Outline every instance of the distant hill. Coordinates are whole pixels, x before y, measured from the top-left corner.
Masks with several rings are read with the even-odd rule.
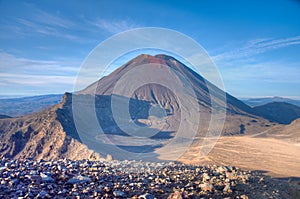
[[[8,118],[12,118],[9,116],[0,114],[0,119]]]
[[[60,102],[63,95],[61,94],[51,94],[49,95],[45,95],[26,97],[16,98],[12,98],[0,99],[0,113],[4,115],[8,115],[13,117],[26,115],[29,114],[43,110],[47,108]]]
[[[0,99],[7,99],[20,98],[25,97],[27,96],[19,95],[0,95]]]
[[[300,100],[296,100],[287,98],[279,97],[267,97],[263,98],[253,98],[245,99],[241,99],[244,103],[252,107],[264,105],[273,102],[284,102],[292,104],[298,106],[300,106]]]
[[[252,108],[256,111],[257,115],[259,115],[271,121],[276,122],[283,124],[287,124],[291,123],[294,120],[298,118],[300,118],[300,107],[299,107],[295,105],[284,102],[274,102],[259,106]]]

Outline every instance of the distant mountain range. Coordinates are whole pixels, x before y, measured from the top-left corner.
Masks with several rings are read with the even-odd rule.
[[[48,94],[50,95],[30,96],[31,97],[10,98],[0,99],[0,114],[1,114],[13,117],[21,116],[30,114],[36,112],[41,111],[60,102],[62,98],[63,94]]]
[[[276,122],[283,124],[289,124],[293,121],[298,118],[300,118],[300,107],[289,103],[283,102],[272,102],[264,105],[258,106],[257,106],[253,108],[257,114],[271,121]]]
[[[12,98],[4,95],[2,100],[0,97],[0,114],[1,114],[0,118],[16,117],[26,115],[44,110],[60,102],[62,98],[63,94],[47,94],[49,95],[44,95],[24,97],[14,97]],[[290,114],[294,114],[293,116],[288,116],[289,114],[286,114],[285,117],[274,119],[274,116],[271,116],[275,110],[272,111],[271,109],[274,105],[278,105],[276,111],[279,111],[280,107],[287,107],[286,102],[293,105],[300,106],[300,100],[296,100],[287,98],[279,97],[267,97],[265,98],[255,98],[241,99],[241,101],[248,105],[252,107],[257,111],[259,115],[276,122],[283,123],[289,123],[296,118],[300,117],[297,113],[295,116],[292,109],[298,109],[294,106],[289,106]],[[277,103],[273,104],[273,102],[283,102],[281,103]],[[270,105],[266,105],[270,103]]]
[[[291,99],[287,98],[279,97],[266,97],[264,98],[253,98],[241,99],[244,103],[252,107],[264,105],[273,102],[284,102],[292,104],[298,106],[300,106],[300,100]]]

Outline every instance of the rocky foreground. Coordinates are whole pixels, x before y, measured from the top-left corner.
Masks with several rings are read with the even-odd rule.
[[[259,172],[245,171],[232,166],[196,166],[170,162],[156,163],[132,161],[91,161],[87,160],[75,161],[65,159],[56,161],[34,161],[30,160],[22,161],[3,159],[0,162],[0,198],[143,198],[147,199],[160,198],[176,199],[187,198],[239,198],[243,199],[250,198],[293,198],[295,193],[291,188],[287,182],[275,180],[268,177]]]

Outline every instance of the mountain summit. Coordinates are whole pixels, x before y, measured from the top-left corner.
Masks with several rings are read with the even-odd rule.
[[[135,69],[137,67],[148,64],[152,66],[163,65],[170,68],[172,70],[165,70],[163,76],[165,77],[172,76],[172,71],[176,71],[185,79],[190,83],[197,97],[197,101],[203,106],[210,108],[211,106],[211,96],[214,96],[215,103],[221,107],[223,107],[222,101],[227,99],[227,111],[231,113],[238,114],[253,114],[251,108],[242,102],[218,88],[211,83],[200,75],[176,59],[168,55],[160,54],[154,56],[146,54],[142,54],[129,61],[114,71],[109,75],[104,77],[98,81],[95,82],[83,90],[78,92],[78,94],[86,94],[107,95],[111,95],[113,92],[116,83],[128,72]],[[146,97],[147,99],[151,98],[156,97],[156,94],[160,95],[158,87],[152,85],[148,92],[154,94],[154,96],[143,96],[144,93],[139,96]],[[146,76],[152,77],[158,75],[153,71],[149,70],[144,72],[148,75]],[[151,88],[156,90],[152,92]],[[138,96],[140,94],[134,93]],[[222,97],[226,97],[226,99]]]

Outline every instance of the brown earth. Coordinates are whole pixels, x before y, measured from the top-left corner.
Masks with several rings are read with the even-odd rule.
[[[267,174],[276,177],[300,177],[300,146],[295,143],[291,143],[273,138],[260,138],[245,136],[233,136],[231,137],[220,137],[212,151],[206,156],[200,159],[199,157],[199,153],[201,146],[194,144],[180,160],[186,163],[200,164],[205,163],[211,163],[219,165],[233,165],[245,169],[266,171]]]

